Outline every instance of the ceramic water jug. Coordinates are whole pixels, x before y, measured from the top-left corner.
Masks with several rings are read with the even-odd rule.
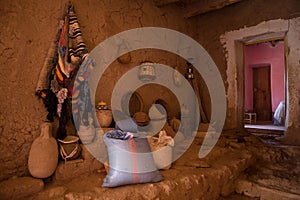
[[[46,178],[52,175],[55,170],[57,166],[58,158],[58,148],[57,141],[52,136],[52,127],[51,123],[47,122],[46,122],[41,125],[41,132],[40,136],[33,141],[29,154],[28,165],[29,171],[32,176],[38,178]]]

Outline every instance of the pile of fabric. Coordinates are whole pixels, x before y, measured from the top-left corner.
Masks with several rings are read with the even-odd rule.
[[[51,44],[51,46],[47,55],[46,60],[41,71],[36,90],[36,94],[43,99],[48,112],[47,119],[52,122],[56,116],[59,118],[59,125],[57,133],[58,139],[64,139],[67,135],[65,126],[72,117],[71,102],[76,103],[73,105],[78,105],[76,111],[80,117],[79,108],[80,102],[84,101],[82,107],[92,106],[89,96],[89,90],[85,91],[86,94],[80,95],[80,89],[83,87],[87,87],[86,80],[88,77],[88,73],[81,74],[79,77],[77,73],[80,66],[88,55],[88,51],[84,42],[73,4],[69,4],[67,10],[59,24],[57,36]],[[72,87],[77,80],[77,89]],[[81,121],[79,116],[76,120]],[[86,68],[90,66],[89,64]]]
[[[281,101],[276,109],[274,113],[274,125],[276,125],[281,126],[279,125],[284,125],[285,121],[285,102],[283,101]]]

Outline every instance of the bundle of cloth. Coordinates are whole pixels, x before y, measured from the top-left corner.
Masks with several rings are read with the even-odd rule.
[[[285,119],[285,102],[283,101],[281,101],[276,109],[274,113],[274,125],[284,125]]]

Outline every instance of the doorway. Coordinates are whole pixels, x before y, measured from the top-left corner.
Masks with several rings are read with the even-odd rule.
[[[272,120],[271,96],[271,91],[270,70],[270,66],[260,66],[252,69],[253,73],[253,109],[254,113],[256,113],[258,122],[271,122]]]
[[[285,101],[286,96],[285,71],[285,47],[284,38],[277,39],[279,38],[249,43],[245,42],[244,47],[244,113],[254,113],[257,119],[250,125],[274,125],[274,121],[273,116],[280,103]],[[246,120],[245,123],[248,127],[248,123]]]
[[[143,111],[143,101],[140,95],[135,91],[132,93],[133,92],[129,92],[122,97],[122,101],[121,106],[123,112],[126,112],[127,105],[129,108],[129,113],[126,114],[128,114],[132,117],[137,112]],[[125,103],[129,102],[129,104],[128,105]]]

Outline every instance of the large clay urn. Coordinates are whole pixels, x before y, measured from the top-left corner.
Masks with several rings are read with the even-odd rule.
[[[58,158],[58,148],[57,141],[52,136],[52,127],[51,123],[47,122],[46,122],[41,125],[41,132],[40,136],[33,141],[29,154],[28,165],[29,171],[32,176],[38,178],[46,178],[52,175],[55,170],[57,166]]]

